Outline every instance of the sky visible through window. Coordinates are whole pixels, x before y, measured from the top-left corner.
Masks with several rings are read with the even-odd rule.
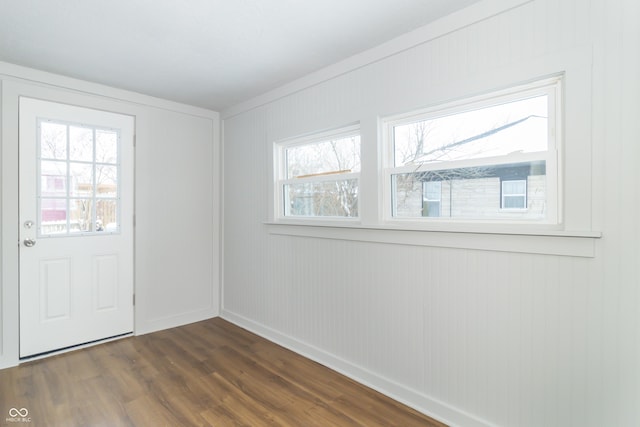
[[[393,130],[394,144],[394,167],[406,165],[501,156],[519,152],[523,153],[544,152],[548,147],[548,97],[544,95],[502,104],[395,126]]]
[[[287,178],[294,178],[309,175],[340,172],[347,173],[354,173],[360,171],[360,135],[346,137],[296,146],[288,147],[286,151]]]

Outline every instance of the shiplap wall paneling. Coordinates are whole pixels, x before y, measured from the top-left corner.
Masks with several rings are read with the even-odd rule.
[[[640,208],[638,157],[640,74],[640,28],[636,23],[640,7],[634,0],[501,1],[504,10],[477,20],[448,21],[454,28],[428,37],[420,43],[292,93],[243,111],[236,109],[225,118],[224,281],[223,315],[455,425],[538,426],[640,426],[640,289],[640,231],[636,215]],[[585,200],[590,209],[568,211],[570,221],[578,228],[602,231],[602,238],[595,242],[595,257],[578,257],[392,244],[270,234],[267,224],[273,204],[268,195],[273,141],[359,122],[362,128],[363,164],[378,169],[378,118],[428,106],[563,70],[567,66],[568,135],[577,142],[566,155],[587,151],[587,162],[571,165],[564,172],[583,184],[566,195],[569,205]],[[372,211],[378,207],[375,172],[363,170],[362,204]],[[474,11],[492,8],[499,2],[482,1]],[[364,214],[363,222],[377,222],[377,212]]]

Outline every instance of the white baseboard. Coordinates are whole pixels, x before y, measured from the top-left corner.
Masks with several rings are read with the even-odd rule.
[[[141,335],[185,325],[217,317],[219,314],[218,310],[214,308],[208,308],[206,309],[155,319],[136,319],[135,331],[135,335]]]
[[[492,424],[445,403],[420,393],[340,358],[323,350],[300,341],[292,337],[225,309],[221,313],[222,318],[232,323],[323,365],[412,408],[452,427],[492,427]]]

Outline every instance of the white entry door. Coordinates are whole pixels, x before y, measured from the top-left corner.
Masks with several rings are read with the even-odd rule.
[[[133,332],[133,117],[124,115],[21,97],[19,122],[20,170],[19,180],[20,216],[20,357],[27,357]]]

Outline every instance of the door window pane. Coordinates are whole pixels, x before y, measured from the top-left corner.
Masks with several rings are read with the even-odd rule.
[[[40,199],[40,234],[45,235],[66,234],[68,230],[67,227],[67,200],[64,198],[53,199],[47,198]]]
[[[116,166],[96,165],[96,197],[117,197],[117,176],[118,170]]]
[[[96,200],[96,231],[100,231],[115,232],[119,231],[118,214],[117,210],[118,206],[116,200]]]
[[[67,126],[62,124],[49,122],[40,122],[40,157],[43,159],[56,159],[65,160],[67,157]]]
[[[42,197],[50,197],[54,196],[59,197],[66,197],[67,191],[67,162],[50,161],[44,160],[40,162],[40,192]]]
[[[117,163],[118,147],[118,134],[114,131],[108,131],[96,130],[96,163],[106,163],[113,164]]]
[[[81,163],[70,163],[70,179],[71,181],[70,196],[92,196],[93,192],[93,165]]]
[[[70,140],[69,138],[70,160],[82,161],[93,162],[93,129],[82,127],[70,126],[69,129]]]
[[[79,232],[87,232],[94,231],[93,218],[93,199],[70,199],[70,233]]]

